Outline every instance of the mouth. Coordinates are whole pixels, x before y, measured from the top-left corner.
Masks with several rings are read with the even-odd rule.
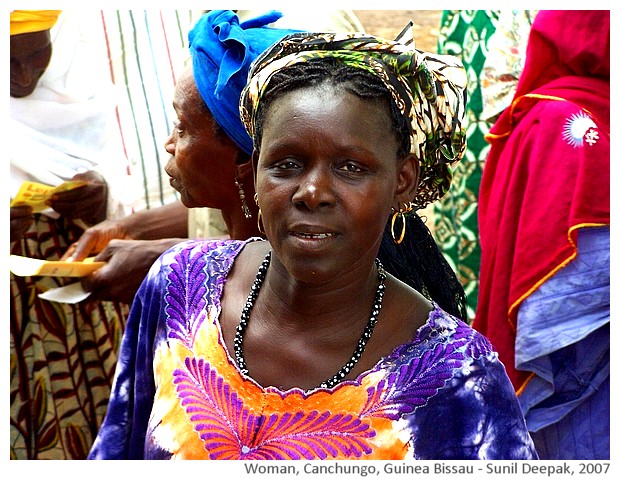
[[[292,224],[289,230],[289,234],[293,237],[303,240],[315,241],[332,239],[338,236],[338,233],[332,228],[326,225],[301,224],[293,225]]]
[[[334,237],[337,235],[334,233],[312,233],[296,232],[292,232],[291,235],[294,236],[305,239],[311,239],[318,240],[330,238]]]
[[[169,180],[170,186],[179,192],[179,193],[183,193],[182,183],[181,185],[176,178],[172,177],[170,177]]]

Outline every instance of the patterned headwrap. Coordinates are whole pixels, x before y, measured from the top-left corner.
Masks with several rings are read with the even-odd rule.
[[[411,152],[420,160],[420,179],[417,193],[411,204],[414,209],[420,209],[444,195],[448,191],[452,177],[451,166],[461,159],[466,147],[465,111],[466,79],[465,71],[460,61],[452,56],[437,55],[416,50],[412,38],[407,42],[390,41],[362,33],[344,34],[317,33],[289,35],[263,53],[253,64],[248,83],[241,95],[240,107],[241,119],[249,133],[253,138],[255,117],[263,94],[273,75],[283,69],[295,64],[321,58],[332,57],[349,66],[367,71],[379,77],[390,92],[398,109],[408,121],[410,128]]]
[[[300,30],[270,28],[266,26],[282,17],[282,12],[270,11],[260,16],[240,23],[237,14],[230,10],[213,10],[200,18],[188,35],[190,52],[192,57],[193,73],[197,88],[215,120],[232,140],[246,153],[252,154],[252,142],[240,120],[238,105],[241,92],[246,83],[248,72],[252,62],[267,48],[286,35]]]
[[[10,35],[16,35],[26,33],[32,33],[51,29],[55,24],[61,12],[60,10],[13,10],[10,14]]]

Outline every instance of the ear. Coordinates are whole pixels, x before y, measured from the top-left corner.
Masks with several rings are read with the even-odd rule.
[[[252,167],[254,179],[254,182],[256,182],[257,172],[257,167],[259,159],[259,152],[255,148],[252,153],[251,160],[252,158]]]
[[[398,210],[403,204],[411,202],[415,196],[418,186],[420,166],[419,160],[412,154],[410,154],[400,161],[400,167],[394,199],[395,209]]]
[[[235,164],[236,168],[237,178],[245,184],[249,182],[253,184],[254,180],[252,158],[246,154],[240,151],[240,155],[239,155]]]

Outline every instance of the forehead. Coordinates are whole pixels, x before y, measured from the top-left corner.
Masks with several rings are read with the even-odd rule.
[[[11,59],[18,59],[28,57],[33,54],[51,47],[51,40],[49,30],[44,31],[12,35],[10,38],[10,55]]]
[[[328,85],[294,89],[278,97],[268,104],[263,123],[263,132],[261,136],[261,149],[276,151],[287,148],[319,150],[351,154],[356,151],[376,158],[391,157],[397,154],[398,144],[387,105],[383,101],[373,98],[362,98],[340,87]]]
[[[266,111],[266,123],[272,118],[276,117],[280,114],[272,115],[273,112],[289,111],[292,115],[315,116],[323,116],[336,122],[346,119],[367,126],[379,124],[384,128],[386,120],[390,125],[389,107],[381,99],[369,97],[362,97],[347,89],[344,85],[322,82],[322,83],[297,87],[280,95],[271,102]]]
[[[204,103],[201,97],[195,82],[191,65],[181,73],[175,88],[173,104],[176,108],[188,113],[194,111],[198,112],[201,111],[201,107]]]

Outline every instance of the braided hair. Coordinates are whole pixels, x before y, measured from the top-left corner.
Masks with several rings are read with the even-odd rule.
[[[396,244],[392,238],[390,221],[386,223],[378,255],[386,270],[397,278],[415,289],[427,298],[433,300],[445,311],[466,321],[466,298],[464,290],[456,275],[439,249],[430,231],[417,213],[413,212],[405,216],[407,234],[402,243]],[[410,124],[399,111],[385,85],[374,75],[361,69],[350,67],[330,57],[326,57],[292,65],[279,71],[274,74],[265,90],[254,121],[254,143],[256,150],[260,151],[264,120],[270,104],[287,93],[297,89],[315,86],[328,82],[363,99],[372,99],[387,106],[399,147],[397,154],[399,158],[403,158],[410,153]]]

